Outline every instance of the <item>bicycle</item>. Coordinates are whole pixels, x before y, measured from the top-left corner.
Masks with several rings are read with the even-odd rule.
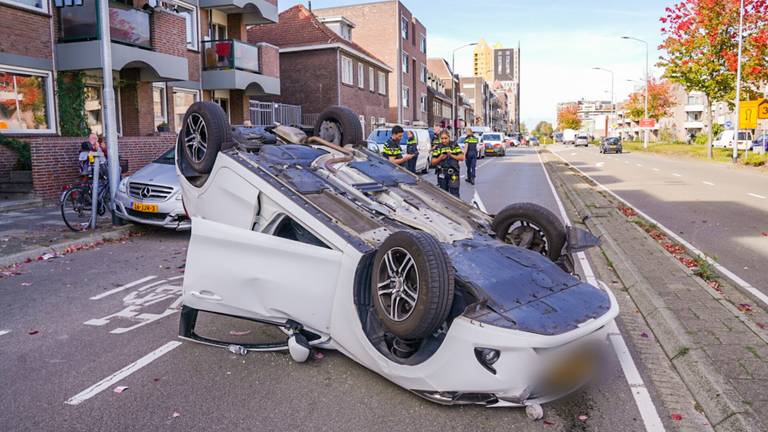
[[[89,165],[81,176],[79,182],[66,187],[60,198],[60,208],[62,217],[67,227],[73,231],[77,232],[84,231],[90,228],[92,213],[92,197],[93,167]],[[99,176],[97,203],[97,217],[104,216],[109,210],[111,213],[111,197],[109,191],[109,184],[107,180],[105,167],[101,167],[102,169]]]

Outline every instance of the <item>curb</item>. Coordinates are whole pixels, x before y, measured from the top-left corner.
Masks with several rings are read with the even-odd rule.
[[[77,239],[69,240],[46,246],[32,249],[5,256],[0,256],[0,268],[12,266],[18,264],[25,263],[28,259],[35,260],[40,256],[46,253],[56,253],[69,247],[75,245],[87,243],[91,243],[102,240],[114,240],[119,238],[126,233],[135,232],[143,232],[142,228],[131,225],[126,225],[97,233],[93,233]]]
[[[7,212],[40,208],[44,206],[43,200],[39,198],[28,200],[24,200],[13,202],[14,201],[4,202],[0,201],[0,214]]]
[[[716,431],[720,432],[733,431],[758,431],[765,430],[749,407],[743,403],[743,399],[701,350],[694,348],[694,343],[679,320],[670,309],[666,307],[665,301],[657,294],[628,257],[623,254],[602,224],[599,217],[592,217],[592,212],[575,192],[571,186],[560,179],[559,173],[553,172],[558,179],[562,190],[574,205],[578,213],[583,216],[585,225],[603,240],[601,247],[607,258],[611,260],[616,271],[640,311],[654,332],[658,341],[669,359],[674,365],[683,381],[697,400]],[[586,184],[593,192],[595,187],[587,177],[579,175],[587,180]]]

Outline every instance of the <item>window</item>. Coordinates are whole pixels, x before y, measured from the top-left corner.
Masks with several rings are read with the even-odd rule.
[[[426,37],[424,34],[420,34],[419,48],[421,52],[426,54],[427,50]]]
[[[330,247],[312,233],[297,222],[286,215],[277,225],[273,234],[274,236],[285,239],[299,242],[323,248],[330,249]]]
[[[421,112],[427,112],[427,95],[425,94],[421,94],[420,99],[420,106]]]
[[[358,86],[361,88],[365,88],[365,67],[362,63],[358,63]]]
[[[48,12],[48,4],[47,0],[0,0],[0,3],[6,3],[28,9],[36,10],[37,11]]]
[[[376,83],[375,74],[373,67],[369,67],[369,89],[371,92],[375,92],[375,87]]]
[[[198,35],[197,12],[196,7],[176,1],[177,14],[185,19],[186,25],[186,34],[187,48],[195,50],[198,50]]]
[[[104,133],[103,118],[104,120],[103,88],[103,84],[95,82],[86,83],[85,90],[85,106],[86,122],[90,132],[95,133],[100,135]],[[121,128],[120,105],[120,96],[119,89],[115,87],[114,91],[116,99],[115,102],[117,126],[118,135],[122,132]]]
[[[365,116],[363,115],[359,115],[359,121],[363,132],[365,132],[366,128],[365,127]]]
[[[186,112],[191,105],[199,100],[199,92],[196,90],[191,90],[176,88],[173,89],[174,102],[174,116],[176,133],[180,133],[182,125],[183,119]]]
[[[421,82],[426,83],[428,79],[428,71],[426,65],[422,64],[421,63],[421,67],[420,76]]]
[[[353,63],[351,59],[342,55],[341,60],[341,79],[342,83],[350,85],[354,85],[353,70]]]
[[[407,40],[409,35],[409,24],[408,20],[405,16],[401,16],[401,33],[402,39]]]
[[[407,53],[403,52],[402,55],[402,69],[403,73],[408,73],[409,71],[409,57]]]
[[[165,84],[153,84],[153,94],[154,124],[155,128],[164,123],[167,125],[167,101]]]
[[[387,94],[387,90],[386,75],[384,72],[380,71],[378,73],[378,93],[382,95],[386,95]]]
[[[36,72],[12,68],[0,67],[0,132],[11,133],[50,133],[55,132],[55,122],[54,118],[52,85],[50,72]]]
[[[372,116],[371,115],[370,120],[371,128],[374,128],[376,124],[376,117]]]
[[[402,104],[405,108],[409,106],[410,96],[410,91],[408,87],[403,87],[402,90]]]

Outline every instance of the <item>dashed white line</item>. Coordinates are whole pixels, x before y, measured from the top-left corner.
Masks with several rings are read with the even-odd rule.
[[[711,182],[707,181],[702,181],[703,184],[710,186],[715,186],[715,184]]]
[[[616,323],[613,321],[608,325],[609,339],[620,364],[626,380],[632,392],[633,397],[643,420],[647,432],[666,431],[654,405],[649,392],[641,376]],[[564,206],[549,176],[540,154],[537,150],[537,154],[546,178],[563,219],[567,224],[569,220]],[[577,257],[585,274],[587,281],[596,286],[600,283],[596,280],[590,264],[584,252],[577,252]],[[571,164],[558,155],[566,163]]]
[[[678,177],[682,177],[682,175],[678,173],[672,173],[673,176]]]
[[[748,193],[748,195],[756,198],[763,199],[768,199],[767,197],[758,194],[752,193]]]
[[[660,169],[656,168],[652,168],[652,170],[656,172],[660,172]]]
[[[150,280],[157,278],[157,276],[147,276],[147,277],[134,281],[111,290],[102,293],[92,297],[90,297],[90,300],[98,300],[113,294],[130,288],[134,286],[139,285]]]
[[[5,329],[4,330],[0,330],[0,336],[2,336],[11,332],[11,330]]]
[[[637,167],[643,167],[643,165],[641,164],[636,164]]]
[[[100,381],[64,402],[69,405],[78,405],[108,388],[165,354],[182,344],[182,342],[176,341],[170,341],[159,348]]]

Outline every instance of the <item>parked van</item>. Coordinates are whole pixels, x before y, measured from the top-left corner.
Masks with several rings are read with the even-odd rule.
[[[571,145],[575,144],[576,140],[577,131],[572,129],[565,129],[562,134],[562,140],[563,144],[571,144]]]
[[[400,145],[404,155],[407,149],[407,137],[409,131],[413,132],[417,138],[418,142],[418,156],[416,166],[416,172],[422,173],[426,173],[429,168],[431,157],[431,137],[428,129],[424,129],[408,127],[403,127],[404,133]],[[384,146],[391,136],[391,127],[386,128],[378,128],[373,130],[368,137],[367,142],[368,149],[381,155]]]
[[[733,148],[734,141],[737,141],[737,148],[740,150],[744,150],[750,147],[753,139],[753,135],[751,131],[739,131],[737,140],[735,137],[735,130],[725,130],[716,137],[712,144],[714,148]]]

